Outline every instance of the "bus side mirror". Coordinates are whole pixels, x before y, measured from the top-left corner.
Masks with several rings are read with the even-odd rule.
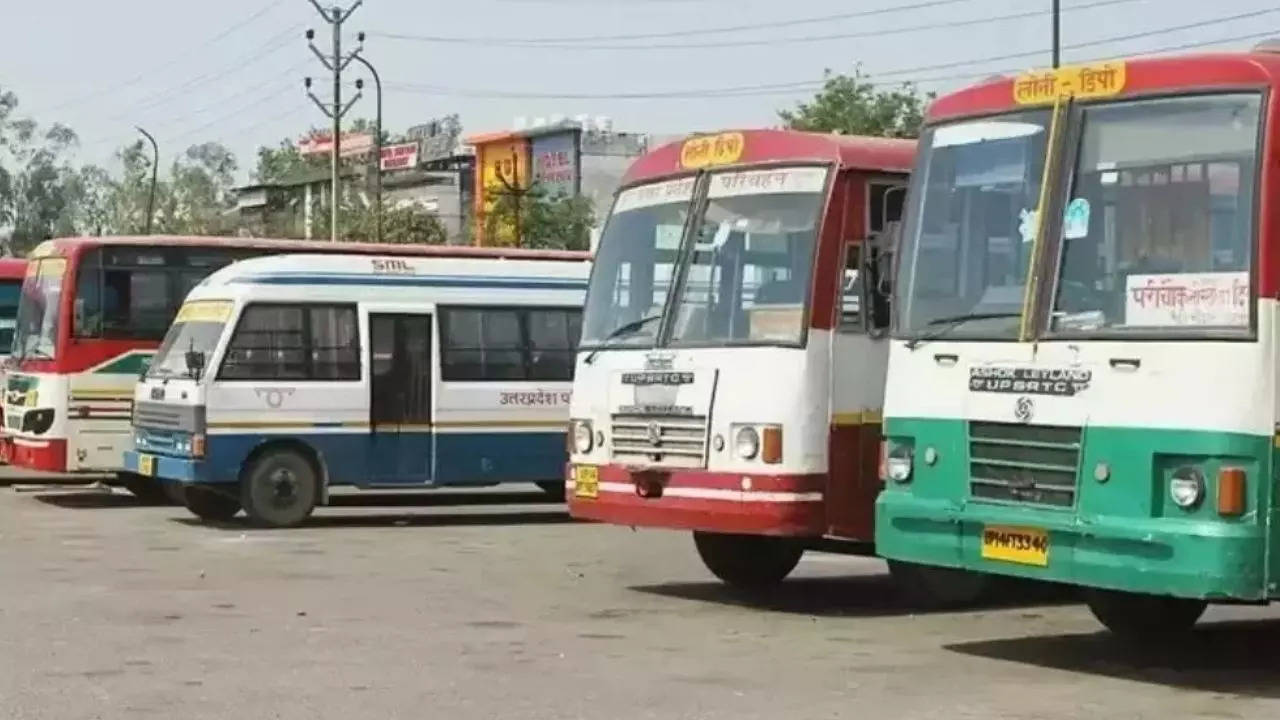
[[[188,350],[185,354],[185,363],[188,371],[194,379],[199,379],[203,374],[205,367],[206,360],[205,353],[194,350]]]

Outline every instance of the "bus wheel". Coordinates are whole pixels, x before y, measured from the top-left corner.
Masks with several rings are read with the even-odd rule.
[[[149,504],[170,504],[170,499],[164,488],[164,483],[153,478],[138,474],[126,472],[117,473],[117,479],[130,493],[143,502]]]
[[[737,535],[701,532],[695,531],[693,535],[697,551],[705,566],[717,577],[731,586],[749,589],[758,589],[778,584],[796,567],[804,551],[803,545],[791,539],[753,535]]]
[[[257,459],[248,470],[242,484],[241,493],[243,506],[250,520],[258,526],[280,528],[298,525],[310,515],[316,505],[318,493],[318,479],[311,464],[296,452],[288,450],[269,451]]]
[[[241,501],[235,494],[233,486],[223,486],[192,485],[184,488],[185,505],[190,512],[202,520],[214,522],[224,522],[233,518],[241,509]]]
[[[1188,630],[1196,623],[1207,607],[1207,601],[1174,597],[1131,593],[1094,589],[1088,589],[1085,594],[1087,603],[1094,616],[1111,631],[1117,635],[1138,640],[1159,640]]]
[[[984,598],[993,578],[984,574],[952,568],[925,566],[912,563],[889,560],[888,565],[890,574],[900,593],[909,605],[920,608],[937,610],[958,608],[975,604]]]
[[[562,502],[565,498],[565,483],[561,481],[552,482],[549,481],[545,482],[539,482],[535,484],[551,499],[556,502]]]

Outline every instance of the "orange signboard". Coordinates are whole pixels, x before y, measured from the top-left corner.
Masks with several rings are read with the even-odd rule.
[[[745,136],[738,131],[695,137],[686,141],[681,148],[680,163],[684,169],[698,169],[711,166],[734,163],[741,158],[745,149]]]
[[[1109,62],[1091,65],[1070,66],[1021,74],[1015,79],[1013,87],[1014,100],[1018,105],[1052,104],[1060,98],[1088,99],[1113,96],[1123,91],[1126,83],[1126,67],[1124,62]]]
[[[477,245],[493,246],[498,245],[508,246],[515,245],[518,239],[516,229],[509,221],[500,223],[490,229],[489,215],[497,201],[512,189],[522,190],[528,187],[529,165],[529,147],[526,139],[509,137],[476,144],[477,166],[475,196],[475,219],[474,228]]]

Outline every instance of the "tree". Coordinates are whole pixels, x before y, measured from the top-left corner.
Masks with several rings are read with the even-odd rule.
[[[570,196],[549,191],[544,185],[536,182],[524,190],[498,190],[493,192],[484,216],[486,237],[498,243],[506,243],[528,248],[584,250],[589,249],[591,229],[594,225],[594,214],[591,200],[583,196]]]
[[[237,163],[232,152],[221,144],[211,142],[192,146],[174,162],[170,172],[167,202],[166,229],[171,232],[196,235],[225,235],[232,230],[235,221],[227,215],[235,204],[233,188]]]
[[[781,110],[779,115],[789,128],[795,130],[904,138],[918,137],[926,105],[934,97],[933,93],[921,95],[912,83],[904,83],[892,90],[879,90],[858,67],[851,76],[824,70],[824,86],[810,102],[800,103],[792,110]]]
[[[384,202],[382,242],[389,244],[415,244],[438,245],[447,243],[448,236],[446,228],[435,213],[415,203],[390,205]],[[346,198],[339,209],[341,228],[340,239],[346,241],[377,242],[375,205],[359,197]],[[313,237],[328,238],[330,215],[328,205],[317,201],[313,205]]]
[[[9,250],[16,253],[24,252],[43,240],[53,236],[65,223],[64,219],[69,213],[70,188],[74,185],[77,175],[67,155],[79,143],[76,134],[64,125],[54,124],[45,131],[32,119],[8,120],[18,103],[12,93],[5,93],[0,99],[0,136],[11,168],[0,174],[0,225],[10,228]]]

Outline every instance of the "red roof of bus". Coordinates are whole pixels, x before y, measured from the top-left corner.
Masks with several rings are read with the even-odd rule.
[[[1244,88],[1280,85],[1280,54],[1268,52],[1249,53],[1211,53],[1165,57],[1140,58],[1125,60],[1126,82],[1120,97],[1163,92],[1225,87]],[[943,96],[933,103],[928,113],[928,120],[934,121],[1006,111],[1018,107],[1014,101],[1014,77],[1003,76],[989,80]]]
[[[0,279],[22,279],[25,274],[27,263],[26,259],[16,258],[0,258]]]
[[[912,170],[916,143],[912,140],[802,132],[786,130],[739,130],[745,140],[741,157],[730,165],[793,161],[813,161],[838,164],[843,167],[875,171],[906,173]],[[688,138],[659,147],[639,158],[628,168],[623,184],[689,172],[681,163],[681,149]]]
[[[278,250],[282,253],[321,253],[338,251],[353,254],[449,257],[561,260],[590,260],[589,252],[573,251],[441,245],[424,245],[332,242],[324,241],[256,238],[152,235],[148,236],[119,236],[60,238],[47,241],[59,254],[65,255],[80,247],[88,248],[108,245],[185,246],[195,247],[206,246]]]

